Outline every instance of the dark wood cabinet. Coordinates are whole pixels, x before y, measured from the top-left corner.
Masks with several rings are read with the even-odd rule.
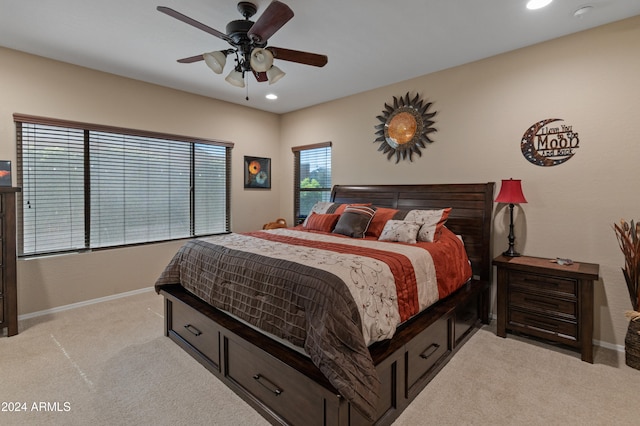
[[[0,187],[0,264],[0,330],[7,329],[7,335],[12,336],[18,333],[17,304],[16,265],[16,224],[15,201],[15,193],[19,191],[19,188],[7,187]]]
[[[599,265],[595,264],[576,262],[571,265],[559,265],[549,259],[525,256],[517,257],[499,256],[492,261],[497,268],[497,335],[505,338],[508,331],[519,332],[560,343],[579,349],[583,361],[593,363],[593,283],[599,277]]]

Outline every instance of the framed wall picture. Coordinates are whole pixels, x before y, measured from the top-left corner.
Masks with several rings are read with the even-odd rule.
[[[11,162],[12,161],[0,161],[0,186],[9,186],[9,188],[12,184],[11,163]]]
[[[244,156],[244,188],[248,188],[271,189],[271,162],[270,158]]]

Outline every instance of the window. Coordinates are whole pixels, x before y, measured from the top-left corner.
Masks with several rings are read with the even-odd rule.
[[[18,184],[23,190],[18,195],[18,247],[20,256],[68,252],[162,241],[228,232],[230,207],[230,164],[232,144],[71,122],[19,115],[14,115],[17,130]]]
[[[330,201],[332,185],[331,172],[331,142],[317,144],[292,148],[295,163],[294,166],[294,215],[297,224],[303,220],[309,213],[314,204],[319,201]]]

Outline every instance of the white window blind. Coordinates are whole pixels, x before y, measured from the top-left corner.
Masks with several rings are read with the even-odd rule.
[[[84,249],[85,242],[84,176],[85,172],[84,155],[84,131],[80,129],[63,128],[52,126],[23,123],[18,134],[20,142],[18,152],[18,185],[23,189],[18,195],[19,216],[18,240],[20,253],[34,253],[46,247],[46,252],[52,252]]]
[[[104,247],[186,237],[190,236],[190,184],[191,144],[171,142],[164,140],[101,132],[90,132],[90,145],[91,247]]]
[[[228,232],[230,228],[228,203],[230,199],[230,151],[223,147],[204,144],[195,144],[194,167],[194,208],[195,220],[193,221],[194,235]],[[220,201],[227,200],[227,204]]]
[[[298,222],[307,216],[315,203],[319,201],[330,201],[332,185],[331,172],[331,142],[291,148],[294,153],[294,195],[294,202],[295,216]]]
[[[24,189],[18,198],[19,254],[23,256],[129,245],[229,232],[230,144],[198,141],[147,135],[125,129],[101,130],[100,126],[88,125],[84,129],[16,120],[18,141],[18,184]]]

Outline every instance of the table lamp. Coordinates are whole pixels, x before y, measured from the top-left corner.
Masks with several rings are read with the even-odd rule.
[[[495,201],[499,203],[504,203],[509,204],[510,214],[510,221],[508,241],[509,241],[509,247],[507,251],[503,252],[503,256],[514,257],[521,256],[514,248],[514,244],[515,238],[514,233],[513,212],[514,204],[527,203],[522,191],[521,184],[521,180],[507,179],[509,180],[502,180],[502,183],[500,191]]]

